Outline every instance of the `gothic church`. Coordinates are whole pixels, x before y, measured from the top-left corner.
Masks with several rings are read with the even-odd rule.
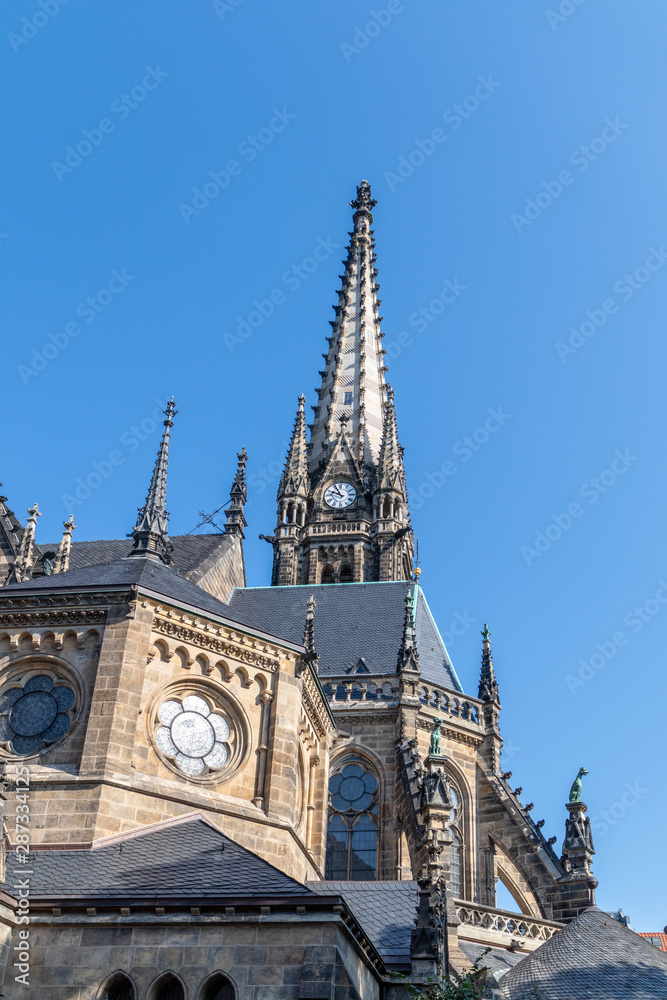
[[[263,537],[274,549],[271,586],[246,587],[244,555],[247,455],[241,451],[222,533],[169,537],[166,502],[169,438],[178,428],[173,400],[166,407],[163,435],[145,502],[129,540],[74,542],[71,516],[58,544],[39,541],[37,503],[24,526],[0,496],[0,759],[6,772],[0,802],[4,812],[0,938],[5,997],[56,1000],[396,1000],[408,996],[396,972],[413,982],[478,965],[479,994],[517,1000],[529,988],[567,974],[575,953],[597,975],[604,937],[591,868],[593,847],[586,807],[576,789],[564,811],[565,838],[559,851],[501,767],[500,698],[487,627],[482,634],[478,693],[464,693],[414,570],[414,537],[393,391],[387,383],[370,185],[363,180],[352,203],[353,223],[312,424],[301,395],[278,493],[275,528]],[[611,953],[631,952],[636,935],[618,925]],[[499,883],[515,900],[512,912],[496,906]],[[652,946],[640,941],[636,962],[649,968]],[[656,957],[652,969],[667,984],[667,972]]]

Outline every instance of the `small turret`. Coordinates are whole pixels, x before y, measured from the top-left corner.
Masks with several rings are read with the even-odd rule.
[[[145,503],[139,510],[136,524],[131,533],[133,540],[133,546],[129,556],[134,557],[142,556],[160,560],[167,565],[171,565],[171,545],[168,539],[168,521],[169,517],[166,507],[167,473],[171,427],[173,426],[173,418],[176,414],[173,396],[165,409],[164,431]]]
[[[241,539],[245,538],[243,530],[247,525],[244,513],[244,507],[247,502],[247,489],[245,475],[245,468],[248,457],[244,446],[241,452],[236,454],[238,462],[236,474],[230,492],[230,505],[226,511],[226,517],[225,534],[237,534]]]

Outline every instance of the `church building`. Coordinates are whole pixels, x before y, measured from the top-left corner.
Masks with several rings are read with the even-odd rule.
[[[613,953],[655,978],[654,991],[631,996],[667,996],[667,956],[595,908],[594,849],[579,777],[564,809],[565,839],[546,838],[530,802],[501,765],[500,694],[487,626],[481,634],[479,690],[464,692],[420,584],[394,392],[387,381],[370,184],[363,180],[351,204],[353,224],[311,423],[300,395],[277,501],[275,526],[253,525],[274,553],[270,586],[247,587],[244,563],[247,454],[240,451],[223,532],[169,537],[166,504],[169,439],[179,428],[173,399],[165,409],[164,430],[147,495],[129,539],[75,542],[71,516],[58,543],[39,540],[37,503],[29,509],[25,526],[0,496],[0,758],[4,831],[0,899],[0,959],[4,997],[52,1000],[403,1000],[408,994],[399,973],[412,982],[476,967],[480,995],[520,999],[538,984],[549,1000],[590,996],[590,986],[603,982],[606,997],[628,996],[614,989]],[[513,909],[498,908],[498,886],[510,893]],[[590,977],[578,993],[577,977],[588,961]],[[609,956],[603,949],[608,918]]]

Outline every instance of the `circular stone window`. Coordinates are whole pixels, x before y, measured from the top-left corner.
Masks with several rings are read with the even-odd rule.
[[[72,723],[76,696],[72,688],[47,674],[43,673],[31,676],[24,684],[15,683],[6,687],[0,695],[0,741],[13,753],[23,756],[37,754],[63,737],[68,731]]]
[[[222,769],[230,757],[231,728],[228,721],[218,708],[212,709],[204,699],[196,695],[188,695],[180,701],[173,699],[163,702],[158,711],[159,724],[155,734],[155,742],[164,755],[172,760],[181,772],[190,777],[196,777]]]

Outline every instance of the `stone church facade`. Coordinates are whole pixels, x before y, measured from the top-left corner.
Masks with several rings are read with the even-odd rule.
[[[271,586],[248,588],[243,561],[247,455],[241,451],[222,534],[169,537],[166,504],[168,450],[176,411],[171,400],[147,497],[129,541],[74,542],[71,517],[58,544],[39,543],[35,503],[24,526],[0,497],[0,759],[5,770],[3,884],[0,894],[0,944],[5,996],[60,1000],[376,1000],[406,996],[393,971],[416,982],[449,968],[461,972],[481,957],[480,989],[497,996],[505,974],[595,904],[590,825],[580,796],[567,805],[565,841],[558,853],[501,766],[500,700],[488,628],[483,631],[478,693],[464,693],[419,583],[394,394],[387,382],[370,186],[363,181],[352,204],[353,226],[311,425],[301,396],[279,490],[275,528],[263,538],[274,548]],[[516,903],[513,912],[497,909],[497,883],[504,884]]]

